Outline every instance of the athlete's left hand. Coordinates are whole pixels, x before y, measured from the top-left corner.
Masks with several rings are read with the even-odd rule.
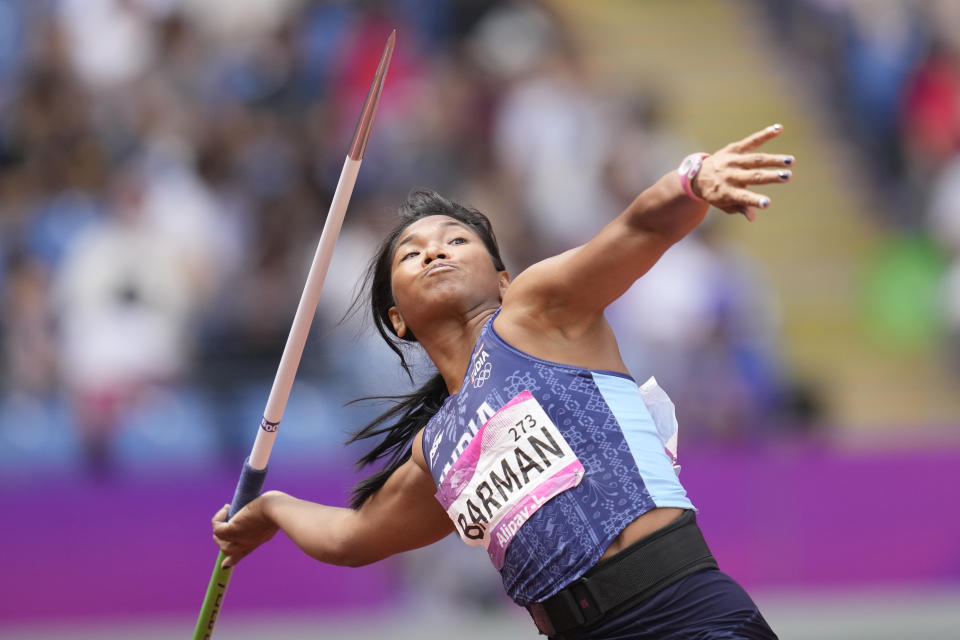
[[[770,204],[770,197],[751,191],[748,186],[789,182],[792,176],[791,169],[796,159],[791,155],[760,153],[755,151],[763,144],[780,135],[783,129],[782,125],[774,124],[743,139],[729,144],[704,160],[700,170],[691,182],[692,191],[711,205],[729,213],[742,213],[752,222],[756,217],[756,208],[766,209]]]

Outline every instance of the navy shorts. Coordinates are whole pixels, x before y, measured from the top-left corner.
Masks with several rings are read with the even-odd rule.
[[[777,636],[764,619],[756,605],[742,587],[721,571],[710,569],[687,576],[649,598],[611,619],[602,621],[595,626],[576,634],[578,640],[776,640]]]

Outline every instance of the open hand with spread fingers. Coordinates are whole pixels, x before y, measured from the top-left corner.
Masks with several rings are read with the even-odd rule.
[[[796,161],[792,155],[762,153],[757,151],[762,145],[781,134],[783,127],[779,124],[775,124],[728,145],[715,153],[703,158],[699,170],[690,180],[689,185],[693,195],[728,213],[742,213],[752,222],[756,217],[756,208],[766,209],[770,204],[770,197],[749,190],[752,186],[788,182],[792,175],[790,168]]]

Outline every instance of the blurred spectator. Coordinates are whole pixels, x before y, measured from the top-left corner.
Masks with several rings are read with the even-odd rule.
[[[843,65],[849,126],[863,146],[869,162],[882,180],[897,176],[902,170],[900,159],[897,128],[901,97],[912,69],[926,44],[926,38],[918,19],[906,4],[897,0],[874,0],[870,2],[851,1],[847,3],[849,15],[845,54]]]
[[[577,245],[594,234],[613,214],[617,206],[608,196],[603,183],[604,162],[612,132],[608,125],[609,115],[598,96],[588,89],[575,52],[562,38],[557,26],[550,23],[547,16],[526,5],[510,5],[489,15],[478,31],[490,65],[512,80],[496,113],[493,131],[494,160],[507,172],[518,211],[529,224],[528,236],[536,237],[539,253],[527,257],[531,261],[555,254]],[[530,35],[521,39],[510,36],[525,22]]]
[[[154,56],[154,32],[149,17],[141,3],[128,0],[64,0],[58,3],[59,10],[58,23],[68,39],[69,57],[78,76],[91,89],[105,91],[120,87],[144,73]]]
[[[960,374],[960,153],[956,153],[938,172],[933,185],[928,214],[930,236],[937,241],[939,247],[945,254],[950,265],[942,277],[937,295],[942,302],[940,309],[947,341],[949,362],[957,373]]]
[[[955,256],[960,255],[960,153],[957,153],[946,162],[940,166],[930,192],[930,205],[926,214],[929,226],[929,233],[947,253]]]
[[[0,87],[5,87],[6,91],[0,91],[0,106],[5,108],[10,97],[13,92],[9,90],[13,84],[19,70],[25,50],[25,42],[27,29],[25,3],[18,0],[0,0],[0,46]]]
[[[605,174],[605,186],[623,208],[642,191],[656,182],[661,176],[676,168],[679,158],[683,158],[695,144],[682,138],[672,131],[666,118],[667,106],[663,95],[655,89],[649,89],[645,92],[624,98],[622,112],[617,113],[616,126],[616,135],[611,138],[604,164]]]
[[[914,72],[903,98],[902,127],[905,146],[919,179],[927,180],[944,164],[960,151],[960,60],[956,52],[945,46],[934,46]]]
[[[49,269],[41,262],[22,254],[11,259],[6,276],[7,281],[0,291],[0,329],[3,333],[3,354],[4,370],[0,377],[6,384],[1,386],[9,393],[25,393],[39,398],[48,397],[58,389],[58,355],[55,334],[55,317],[51,302]]]
[[[186,329],[190,310],[191,283],[176,238],[159,230],[145,212],[148,184],[136,169],[119,175],[112,191],[108,217],[85,233],[69,248],[57,281],[57,308],[60,321],[60,350],[65,384],[74,402],[78,425],[86,448],[87,461],[95,468],[103,469],[110,461],[110,443],[123,411],[154,384],[173,381],[183,374],[187,360]]]

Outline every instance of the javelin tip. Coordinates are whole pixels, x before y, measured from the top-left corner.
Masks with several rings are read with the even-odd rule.
[[[383,87],[386,75],[395,45],[397,29],[393,28],[386,42],[376,72],[365,101],[354,134],[348,155],[353,160],[362,160],[365,151]]]

